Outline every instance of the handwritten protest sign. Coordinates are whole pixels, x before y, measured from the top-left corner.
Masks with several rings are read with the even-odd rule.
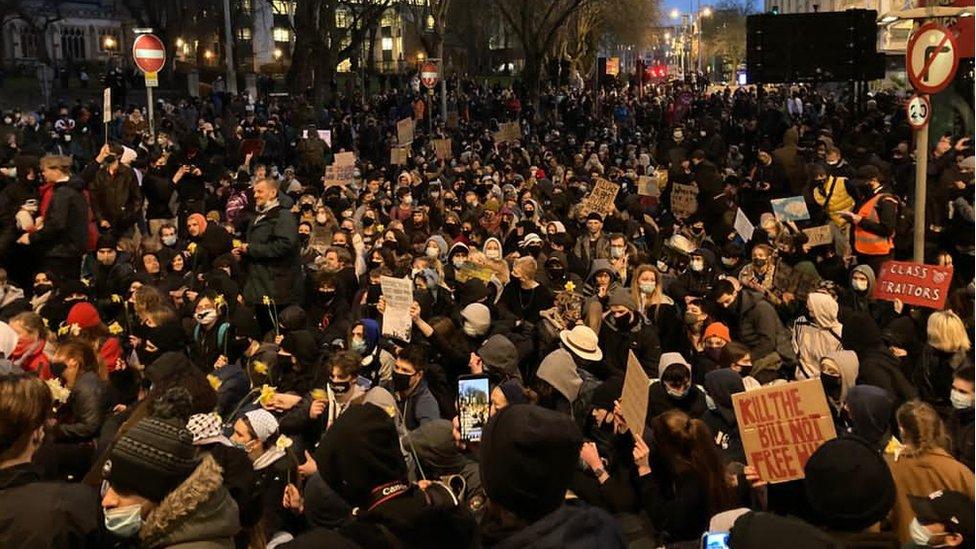
[[[803,478],[805,464],[809,458],[823,443],[837,436],[820,379],[809,379],[733,394],[732,401],[748,464],[756,469],[762,479],[771,483],[778,483]]]
[[[401,166],[406,164],[409,156],[409,147],[392,147],[390,150],[390,165],[396,165]]]
[[[811,219],[805,200],[802,196],[795,196],[779,199],[774,199],[770,200],[773,210],[774,216],[781,221],[799,221]]]
[[[499,123],[499,130],[494,135],[494,139],[496,143],[512,142],[521,138],[521,134],[520,123],[516,121],[516,122]]]
[[[883,264],[880,270],[874,292],[874,298],[892,301],[899,299],[906,304],[941,310],[944,306],[947,298],[949,287],[953,277],[953,266],[943,267],[939,266],[897,261],[888,261]]]
[[[820,226],[804,229],[803,232],[808,238],[807,245],[810,247],[814,247],[831,244],[833,243],[833,236],[829,225],[822,225]]]
[[[452,140],[449,138],[445,139],[437,139],[433,140],[433,144],[436,158],[440,160],[446,160],[451,158],[452,154]]]
[[[675,182],[672,186],[671,195],[671,206],[672,212],[676,218],[683,219],[692,215],[698,210],[698,187],[694,184],[683,184]]]
[[[406,118],[397,122],[397,136],[398,144],[402,145],[406,145],[413,142],[414,138],[415,122],[412,118]]]
[[[380,280],[382,294],[385,301],[385,310],[383,314],[382,335],[392,337],[405,341],[410,342],[412,322],[409,311],[413,301],[413,285],[411,280],[407,278],[398,278],[382,276]]]
[[[326,167],[325,174],[325,187],[346,185],[355,182],[355,167],[356,157],[354,152],[342,152],[336,154],[332,165]]]
[[[649,390],[651,381],[636,358],[632,351],[628,351],[628,360],[624,383],[621,396],[621,405],[624,418],[632,433],[638,437],[642,436],[645,425],[648,406]]]
[[[747,243],[751,241],[755,228],[744,212],[741,208],[737,208],[734,224],[734,229],[742,238]]]
[[[597,212],[604,215],[609,212],[619,191],[619,186],[605,179],[597,179],[595,186],[588,196],[582,202],[579,210],[581,215],[585,216],[592,212]]]

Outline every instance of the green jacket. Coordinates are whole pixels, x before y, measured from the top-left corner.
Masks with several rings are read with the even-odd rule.
[[[302,287],[297,228],[297,223],[293,214],[280,206],[274,206],[265,214],[257,216],[246,231],[247,252],[244,258],[247,274],[243,292],[245,300],[248,304],[262,304],[266,295],[279,307],[300,301]]]

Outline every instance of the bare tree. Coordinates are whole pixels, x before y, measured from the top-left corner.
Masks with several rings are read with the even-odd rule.
[[[339,63],[354,56],[361,48],[364,41],[369,35],[370,28],[375,27],[385,11],[392,6],[394,0],[297,0],[295,15],[295,44],[288,76],[290,90],[294,93],[302,93],[310,85],[313,89],[316,103],[322,104],[335,95],[334,79]],[[341,16],[343,20],[341,26],[336,16]]]
[[[589,4],[594,0],[494,0],[503,18],[521,44],[524,62],[522,76],[531,101],[536,104],[541,92],[542,72],[546,58],[552,53],[557,36],[570,17],[583,7]]]
[[[708,57],[718,57],[722,59],[723,64],[731,67],[732,79],[738,66],[745,59],[746,39],[746,17],[751,13],[751,9],[747,3],[743,3],[733,0],[725,0],[714,8],[712,16],[704,20],[702,26],[701,43],[702,53]],[[724,69],[720,72],[725,73]]]
[[[556,51],[561,58],[567,59],[584,74],[590,72],[596,59],[596,55],[601,45],[626,44],[641,48],[650,42],[652,29],[659,15],[659,0],[593,0],[588,4],[583,6],[573,14],[568,23],[560,32],[557,41]]]

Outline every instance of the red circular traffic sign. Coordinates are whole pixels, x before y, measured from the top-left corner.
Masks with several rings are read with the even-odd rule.
[[[910,81],[918,92],[932,94],[937,93],[947,87],[954,78],[959,62],[957,43],[955,38],[951,31],[942,26],[932,23],[928,23],[918,28],[911,36],[906,51],[906,69]]]
[[[137,36],[134,41],[132,49],[133,59],[137,67],[144,72],[157,72],[164,67],[166,56],[166,50],[162,41],[156,36],[152,34],[142,34]]]
[[[920,130],[928,123],[931,117],[931,104],[927,96],[923,95],[913,95],[906,104],[906,112],[908,123],[913,130]]]
[[[420,75],[420,80],[424,86],[430,89],[434,88],[437,84],[440,77],[438,65],[430,60],[421,64]]]

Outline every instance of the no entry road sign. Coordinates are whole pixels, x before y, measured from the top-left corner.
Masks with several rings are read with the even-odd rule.
[[[429,89],[433,89],[438,83],[440,76],[438,63],[437,63],[432,60],[428,60],[421,65],[420,74],[420,79],[423,85]]]
[[[944,27],[929,22],[916,30],[909,41],[906,53],[906,67],[909,79],[917,92],[932,94],[937,93],[949,85],[955,76],[959,61],[956,39],[950,31]]]
[[[152,34],[141,34],[136,37],[133,44],[133,60],[137,67],[144,72],[149,73],[155,73],[162,69],[165,63],[166,57],[166,52],[165,47],[161,40],[156,36]]]

